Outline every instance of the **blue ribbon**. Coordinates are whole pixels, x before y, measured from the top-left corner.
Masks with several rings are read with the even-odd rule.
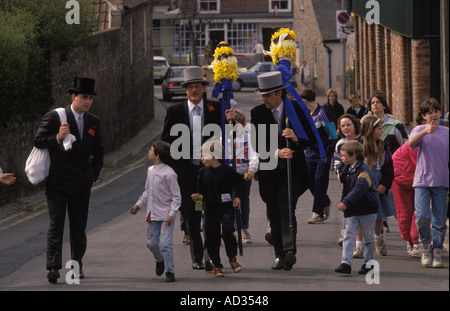
[[[216,83],[211,95],[215,98],[218,98],[220,93],[222,93],[221,105],[222,119],[221,125],[222,133],[222,144],[227,151],[229,149],[225,147],[226,140],[225,137],[225,126],[226,122],[225,111],[232,107],[228,107],[229,100],[234,99],[234,96],[232,90],[232,84],[231,80],[227,79],[221,79],[222,84]],[[224,160],[224,165],[230,165],[230,159],[227,159],[227,155]],[[229,95],[229,99],[228,98]]]
[[[287,91],[296,99],[297,103],[300,107],[308,121],[309,125],[313,132],[319,148],[320,155],[322,158],[326,157],[325,150],[319,134],[312,118],[311,117],[310,112],[308,108],[301,97],[296,90],[289,81],[293,75],[290,71],[291,66],[291,62],[285,59],[282,60],[280,60],[279,64],[276,70],[281,72],[282,82],[284,86],[287,86]],[[298,117],[292,102],[286,97],[285,102],[285,113],[289,120],[292,125],[293,129],[296,134],[298,138],[305,139],[309,141],[310,139],[307,135]]]

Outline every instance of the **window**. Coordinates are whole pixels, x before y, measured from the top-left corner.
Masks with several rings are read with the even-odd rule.
[[[269,12],[274,12],[276,8],[278,12],[291,12],[291,0],[270,0],[269,3]]]
[[[208,12],[212,12],[219,13],[220,0],[200,0],[199,3],[199,12],[203,12],[201,13]]]
[[[173,55],[187,55],[190,51],[190,30],[188,24],[182,25],[174,25],[173,32]],[[203,54],[204,48],[206,44],[205,33],[205,24],[196,24],[193,26],[194,30],[193,36],[196,41],[196,47],[197,53]]]
[[[235,54],[240,54],[253,53],[253,47],[257,42],[258,38],[257,25],[254,23],[236,23],[232,24],[227,24],[227,41],[233,49]]]

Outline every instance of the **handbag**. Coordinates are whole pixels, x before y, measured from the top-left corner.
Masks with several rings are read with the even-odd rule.
[[[33,147],[33,148],[27,159],[25,167],[25,172],[29,180],[34,186],[41,182],[47,178],[49,174],[50,164],[50,157],[49,152],[47,148],[39,148]],[[71,149],[73,140],[75,142],[75,138],[71,133],[64,138],[63,143],[66,151]],[[60,120],[61,124],[65,123],[67,118],[65,112],[65,108],[58,108],[54,110],[58,113]]]

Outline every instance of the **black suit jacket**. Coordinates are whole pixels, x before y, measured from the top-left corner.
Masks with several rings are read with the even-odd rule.
[[[49,175],[46,182],[47,187],[68,192],[74,192],[92,184],[99,176],[103,163],[104,150],[100,127],[100,121],[98,117],[86,111],[83,115],[84,121],[84,127],[83,140],[81,140],[76,121],[69,104],[65,109],[67,117],[67,122],[70,126],[70,132],[76,137],[76,141],[72,145],[72,149],[65,151],[62,142],[58,143],[56,136],[57,136],[61,124],[58,113],[53,110],[47,113],[44,117],[34,139],[34,145],[38,148],[48,148],[51,162]]]
[[[294,190],[295,194],[300,195],[309,188],[309,181],[304,152],[305,147],[314,143],[315,141],[313,133],[306,124],[307,120],[304,115],[300,110],[301,108],[294,104],[294,107],[305,130],[309,137],[313,138],[311,141],[301,140],[297,143],[290,142],[290,147],[294,152],[291,162],[292,166],[292,174]],[[261,150],[270,151],[270,124],[277,124],[273,116],[271,109],[266,108],[265,104],[260,104],[251,110],[251,123],[255,126],[256,132],[256,150],[259,154]],[[287,170],[286,159],[278,159],[278,164],[276,169],[272,170],[259,170],[258,174],[261,198],[266,202],[273,192],[273,182],[281,176],[285,178]],[[259,144],[259,137],[262,133],[258,132],[258,124],[262,124],[266,125],[265,131],[266,139],[265,144]],[[286,148],[286,139],[279,134],[278,137],[278,149]],[[260,159],[260,163],[268,162],[270,159]],[[282,122],[282,129],[286,128],[285,122]],[[282,119],[283,121],[286,117],[283,110]],[[292,127],[289,121],[289,127]],[[270,156],[273,157],[272,153]]]
[[[197,166],[191,163],[193,147],[193,140],[190,133],[189,138],[190,155],[187,159],[182,158],[178,159],[173,162],[172,166],[178,176],[178,181],[182,197],[182,203],[179,211],[187,218],[194,212],[195,205],[190,196],[195,192],[197,183],[198,173],[200,166]],[[163,131],[161,137],[162,140],[171,144],[176,140],[180,138],[182,134],[178,132],[176,136],[171,136],[170,132],[173,126],[177,124],[183,124],[190,128],[190,120],[187,100],[180,103],[169,107],[165,118]],[[204,99],[204,105],[203,122],[204,126],[208,124],[214,124],[221,125],[221,106],[219,102],[212,102]],[[202,142],[212,137],[203,137]]]
[[[182,136],[180,132],[175,136],[170,136],[170,132],[173,126],[177,124],[183,124],[190,128],[190,120],[188,104],[186,99],[186,101],[180,103],[169,107],[165,118],[163,131],[160,139],[171,144]],[[221,111],[221,106],[219,102],[204,100],[204,104],[203,123],[205,127],[208,124],[217,124],[220,128],[222,120]],[[188,138],[190,139],[190,159],[184,159],[182,158],[176,161],[176,166],[182,165],[188,163],[192,159],[193,145],[192,135]],[[202,143],[213,136],[212,135],[202,137]]]

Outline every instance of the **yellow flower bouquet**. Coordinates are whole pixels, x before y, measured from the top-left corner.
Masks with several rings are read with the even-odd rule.
[[[225,42],[222,41],[215,50],[214,56],[214,60],[211,65],[213,68],[214,76],[214,80],[218,83],[222,83],[222,79],[227,79],[234,83],[237,80],[239,71],[238,70],[237,60],[233,53],[233,49]]]
[[[289,60],[292,64],[295,60],[296,56],[296,45],[295,41],[296,37],[295,33],[291,30],[287,28],[281,28],[279,31],[274,33],[271,38],[270,55],[275,66],[278,67],[279,61],[284,58]]]

